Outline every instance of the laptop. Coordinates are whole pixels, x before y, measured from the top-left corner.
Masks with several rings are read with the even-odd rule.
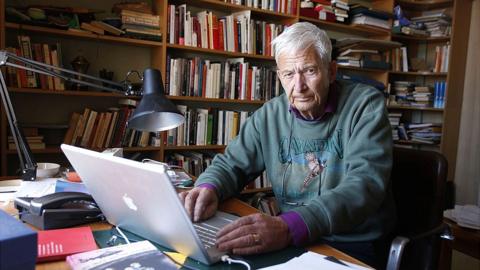
[[[154,164],[139,162],[105,154],[69,145],[62,144],[61,148],[105,216],[108,222],[168,248],[175,250],[189,257],[208,265],[218,262],[225,253],[218,251],[215,247],[215,239],[216,231],[239,217],[218,211],[215,216],[204,222],[192,223],[172,184],[163,166]]]

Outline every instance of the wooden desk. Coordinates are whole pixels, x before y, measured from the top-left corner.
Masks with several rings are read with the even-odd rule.
[[[237,199],[231,199],[222,203],[219,208],[223,211],[233,213],[237,215],[242,216],[252,214],[258,212],[258,210],[241,201]],[[339,259],[340,259],[367,267],[369,266],[344,253],[329,246],[324,244],[318,244],[307,247],[308,250],[319,253],[327,255],[334,256]],[[68,265],[65,261],[59,261],[55,262],[49,262],[37,264],[36,270],[66,270],[70,269]],[[111,228],[110,224],[103,222],[99,222],[88,225],[94,230],[103,230]],[[6,206],[0,206],[0,208],[11,214],[16,214],[17,210],[14,208],[13,203],[10,203]]]

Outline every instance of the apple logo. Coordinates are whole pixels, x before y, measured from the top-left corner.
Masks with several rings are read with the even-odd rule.
[[[132,210],[137,211],[138,209],[138,208],[133,201],[133,199],[131,198],[125,193],[122,198],[125,203],[129,209],[130,208]]]

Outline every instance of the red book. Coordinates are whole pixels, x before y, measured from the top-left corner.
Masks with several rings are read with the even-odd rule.
[[[266,38],[265,46],[265,48],[266,46],[264,55],[269,56],[271,55],[271,31],[270,24],[267,24],[265,28],[265,40]]]
[[[218,20],[216,16],[212,14],[212,27],[213,45],[213,49],[219,50],[218,49],[220,48],[219,43],[220,38],[219,37],[219,24]]]
[[[254,71],[250,68],[248,69],[247,82],[247,88],[246,99],[248,100],[252,100],[252,86],[251,88],[252,80],[252,71]]]
[[[239,52],[238,41],[238,28],[236,28],[240,25],[239,24],[238,20],[234,19],[234,23],[233,28],[234,32],[233,36],[234,34],[234,52]]]
[[[61,260],[67,256],[73,254],[97,249],[97,247],[90,227],[76,227],[78,228],[59,229],[42,231],[38,231],[38,253],[37,262]]]
[[[224,28],[224,22],[223,20],[219,20],[218,25],[219,46],[219,50],[225,50],[224,45],[224,40],[225,40],[223,28]]]

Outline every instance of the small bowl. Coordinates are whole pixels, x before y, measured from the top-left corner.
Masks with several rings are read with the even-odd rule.
[[[53,163],[37,163],[37,177],[40,178],[49,178],[54,176],[58,174],[60,166],[59,164]]]

